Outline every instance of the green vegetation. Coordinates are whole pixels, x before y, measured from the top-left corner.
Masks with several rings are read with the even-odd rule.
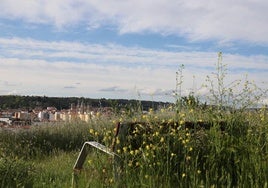
[[[80,97],[58,97],[36,96],[29,96],[7,95],[3,95],[1,96],[0,97],[0,110],[13,109],[26,109],[30,110],[39,107],[43,109],[44,109],[51,106],[55,107],[59,110],[64,109],[69,109],[71,104],[77,104],[78,102],[82,102],[92,107],[98,108],[103,107],[110,107],[117,110],[128,108],[131,106],[136,107],[138,103],[140,103],[139,105],[144,109],[142,110],[147,110],[152,107],[152,102],[152,101],[139,101],[135,100],[117,99],[107,99],[103,98],[99,99],[95,99]],[[169,104],[170,103],[160,102],[153,102],[154,106],[164,106]]]
[[[212,90],[209,105],[204,105],[192,94],[186,97],[180,95],[180,87],[182,83],[181,70],[178,74],[178,82],[176,91],[177,103],[157,110],[151,109],[145,114],[135,108],[135,110],[129,109],[131,113],[116,111],[113,117],[106,117],[100,116],[89,123],[74,122],[66,124],[48,125],[33,128],[29,130],[0,131],[0,187],[71,187],[73,179],[76,187],[185,187],[268,187],[268,112],[266,107],[250,111],[247,107],[266,93],[254,93],[250,87],[250,83],[246,81],[240,93],[236,93],[233,86],[231,91],[224,84],[225,72],[221,63],[221,53],[219,58],[215,84],[209,77],[207,87]],[[84,141],[95,140],[111,148],[113,143],[115,144],[114,151],[119,156],[114,163],[113,159],[104,153],[93,148],[89,149],[87,160],[80,173],[74,174],[72,169]],[[118,137],[114,137],[115,123],[122,122]],[[235,105],[230,105],[230,95]],[[248,94],[250,98],[245,98]]]

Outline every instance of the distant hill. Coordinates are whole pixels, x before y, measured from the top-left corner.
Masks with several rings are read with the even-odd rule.
[[[58,97],[36,96],[29,96],[9,95],[2,95],[0,98],[0,110],[11,109],[21,109],[30,110],[38,107],[44,109],[51,106],[55,107],[59,110],[65,109],[69,109],[72,104],[76,105],[82,102],[86,105],[96,108],[97,107],[119,107],[141,106],[143,110],[147,110],[150,108],[156,108],[160,106],[166,106],[170,104],[166,102],[144,101],[133,100],[121,99],[107,99],[103,98],[99,99],[95,99],[80,97]]]

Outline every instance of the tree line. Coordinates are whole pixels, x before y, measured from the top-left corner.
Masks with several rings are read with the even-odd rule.
[[[80,97],[58,97],[36,96],[30,96],[10,95],[2,95],[0,98],[0,110],[13,109],[18,109],[31,110],[36,108],[40,108],[44,109],[51,106],[55,107],[59,110],[66,109],[70,108],[71,104],[75,104],[75,105],[83,103],[89,106],[94,108],[111,107],[115,109],[130,107],[140,108],[144,110],[148,110],[150,108],[156,108],[160,106],[166,106],[170,104],[166,102],[148,101],[143,101],[123,99],[106,99],[104,98],[96,99]]]

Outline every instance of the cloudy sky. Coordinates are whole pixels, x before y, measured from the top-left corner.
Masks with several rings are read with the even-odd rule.
[[[29,0],[25,1],[15,0],[0,0],[0,95],[12,94],[21,95],[72,96],[96,98],[117,98],[170,101],[174,99],[172,94],[176,86],[176,72],[181,64],[185,66],[183,73],[182,93],[186,94],[190,91],[202,94],[207,93],[206,88],[201,87],[205,82],[206,76],[211,74],[214,70],[219,50],[223,53],[223,63],[227,64],[228,72],[226,83],[242,78],[246,75],[263,89],[268,87],[268,0],[262,0],[149,0],[126,0],[122,1],[114,0],[105,1],[101,0]]]

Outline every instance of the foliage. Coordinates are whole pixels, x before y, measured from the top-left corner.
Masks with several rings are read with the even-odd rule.
[[[89,139],[88,134],[88,125],[82,122],[75,124],[61,123],[49,125],[41,125],[38,127],[33,127],[29,130],[18,129],[14,131],[10,130],[4,130],[0,131],[0,146],[1,155],[14,158],[19,158],[28,159],[36,157],[40,157],[51,154],[56,151],[60,150],[65,151],[71,151],[78,150],[85,141]]]
[[[32,164],[28,162],[22,161],[24,160],[5,158],[1,158],[0,156],[0,182],[1,188],[10,187],[33,187],[33,183],[34,179],[33,174],[34,176],[34,169]]]
[[[28,96],[8,95],[2,96],[4,95],[0,96],[0,109],[4,110],[5,109],[20,109],[18,108],[30,110],[39,107],[43,109],[47,108],[48,107],[53,106],[60,110],[63,109],[69,109],[71,104],[76,104],[83,101],[85,105],[86,104],[87,104],[91,107],[97,108],[102,107],[111,107],[114,109],[118,108],[122,108],[130,106],[134,106],[139,103],[145,111],[146,110],[153,106],[152,105],[152,101],[141,101],[121,99],[105,99],[103,98],[99,99],[95,99],[80,97],[81,98],[75,97],[58,97],[36,96]],[[169,104],[170,103],[160,102],[154,102],[156,106],[162,105],[161,106]]]

